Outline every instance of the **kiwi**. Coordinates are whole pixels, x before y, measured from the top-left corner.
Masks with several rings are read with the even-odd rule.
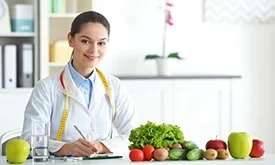
[[[227,150],[223,149],[217,149],[218,154],[217,159],[221,159],[224,160],[228,158],[229,156],[229,154]]]
[[[174,143],[172,147],[174,149],[182,149],[183,148],[181,144],[177,143]]]
[[[218,152],[214,149],[207,149],[207,150],[203,152],[203,157],[208,160],[215,160],[217,158],[218,154]]]
[[[163,148],[165,149],[169,152],[170,152],[170,148],[168,146]]]

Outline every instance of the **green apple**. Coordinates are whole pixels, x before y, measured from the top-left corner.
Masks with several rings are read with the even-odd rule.
[[[246,158],[250,154],[253,144],[253,139],[248,133],[244,132],[231,132],[228,138],[228,148],[231,156],[236,159],[242,159]]]
[[[8,141],[5,148],[6,156],[9,163],[14,164],[20,164],[25,162],[30,152],[30,147],[27,141],[19,139],[13,139],[9,141]]]

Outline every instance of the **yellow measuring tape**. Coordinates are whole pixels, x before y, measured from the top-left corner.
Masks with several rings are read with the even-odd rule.
[[[112,111],[112,117],[111,136],[112,138],[113,124],[115,110],[115,106],[113,101],[112,100],[112,95],[109,84],[104,75],[100,70],[96,68],[96,70],[99,75],[100,79],[101,79],[103,84],[105,88],[105,90],[108,95],[109,101],[111,105]],[[66,92],[66,100],[65,107],[63,113],[63,114],[59,128],[57,135],[57,140],[60,141],[62,140],[62,137],[66,123],[68,117],[69,103],[69,99],[68,92]],[[65,90],[65,88],[63,80],[63,75],[64,71],[60,74],[60,78],[61,84]]]

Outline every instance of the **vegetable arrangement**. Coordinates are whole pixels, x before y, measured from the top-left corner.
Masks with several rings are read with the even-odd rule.
[[[129,140],[131,143],[129,147],[130,150],[136,148],[143,149],[146,145],[150,145],[155,147],[156,148],[164,148],[168,147],[170,148],[176,143],[183,143],[184,137],[184,136],[180,128],[176,125],[167,124],[163,123],[158,125],[152,122],[148,121],[145,125],[141,125],[138,127],[132,130],[130,136],[129,135]]]
[[[175,143],[172,148],[167,148],[169,147],[163,148],[154,148],[154,146],[150,145],[146,145],[143,149],[135,148],[134,148],[130,151],[129,156],[130,160],[134,162],[141,161],[150,161],[153,159],[157,161],[161,161],[170,160],[174,161],[179,160],[190,160],[188,161],[200,160],[204,158],[204,152],[203,150],[198,148],[198,147],[194,142],[190,141],[185,141],[182,145],[178,143]]]
[[[152,159],[157,161],[174,160],[188,160],[190,161],[206,159],[208,160],[212,160],[211,156],[214,154],[208,150],[204,151],[205,150],[199,148],[197,144],[191,141],[184,140],[184,136],[180,128],[176,125],[167,124],[163,123],[158,125],[152,122],[148,121],[146,124],[142,125],[132,130],[129,139],[130,143],[129,148],[130,151],[129,156],[130,161],[151,161]],[[226,159],[225,157],[220,159]]]

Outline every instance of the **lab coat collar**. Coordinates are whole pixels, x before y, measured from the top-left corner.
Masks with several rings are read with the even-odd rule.
[[[66,95],[66,91],[67,91],[69,96],[77,101],[87,108],[86,102],[84,97],[82,93],[78,87],[76,85],[73,80],[69,70],[69,66],[67,65],[66,64],[63,75],[63,80],[65,88],[65,90],[62,86],[60,82],[60,91]],[[91,101],[91,108],[94,108],[101,98],[101,96],[106,94],[106,92],[103,84],[97,72],[94,72],[95,76],[94,81],[92,94]]]

